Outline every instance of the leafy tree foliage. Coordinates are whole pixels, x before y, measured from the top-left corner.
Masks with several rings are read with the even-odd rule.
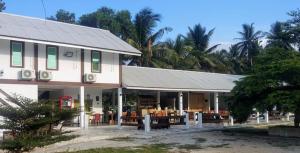
[[[241,80],[236,83],[237,84],[232,91],[232,95],[228,99],[231,103],[231,110],[234,116],[239,122],[243,122],[247,120],[253,108],[257,108],[261,111],[270,110],[275,106],[282,109],[282,111],[288,111],[295,112],[295,126],[299,126],[300,116],[300,53],[292,50],[287,50],[280,48],[270,48],[263,51],[258,57],[255,64],[252,69],[252,72],[247,76]]]
[[[3,129],[9,130],[13,136],[13,140],[4,140],[1,145],[1,148],[9,151],[16,152],[29,151],[35,147],[42,146],[51,142],[57,142],[56,138],[52,138],[50,137],[56,133],[53,130],[53,125],[61,121],[66,120],[73,119],[75,112],[74,110],[59,110],[57,106],[54,105],[54,103],[43,101],[36,102],[30,99],[18,96],[14,97],[8,97],[8,102],[5,101],[1,101],[0,110],[0,116],[5,118],[4,122],[0,124],[0,128]]]
[[[242,25],[243,29],[242,31],[238,32],[240,34],[240,38],[236,38],[241,41],[236,44],[240,49],[241,50],[240,55],[242,57],[247,57],[247,60],[250,66],[254,65],[253,64],[253,59],[259,52],[260,47],[259,42],[260,44],[259,39],[263,37],[262,32],[260,31],[255,31],[254,25],[253,23],[251,24],[244,24]]]
[[[283,48],[288,50],[292,50],[293,49],[292,45],[293,39],[292,40],[292,35],[286,28],[286,24],[284,23],[279,22],[275,22],[271,27],[271,29],[269,33],[267,35],[268,43],[266,47],[276,47]]]
[[[61,22],[70,23],[74,24],[76,22],[75,19],[75,14],[68,11],[66,11],[62,9],[58,10],[55,16],[52,16],[47,19],[58,21]]]
[[[5,2],[2,1],[4,0],[0,0],[0,12],[4,11],[6,9]]]

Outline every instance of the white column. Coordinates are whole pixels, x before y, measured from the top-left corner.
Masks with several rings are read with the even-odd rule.
[[[122,118],[122,99],[123,93],[122,92],[122,88],[118,88],[118,113],[117,111],[118,117],[118,128],[121,129],[121,125],[122,121],[121,116]]]
[[[144,126],[144,129],[147,134],[148,131],[149,133],[151,129],[150,122],[151,122],[150,119],[150,115],[145,115],[144,124],[145,128]]]
[[[187,97],[188,98],[187,103],[188,110],[191,108],[189,107],[190,101],[190,92],[186,93],[188,94]]]
[[[179,114],[182,115],[183,115],[183,93],[181,92],[178,93],[179,99]]]
[[[160,101],[160,91],[158,91],[157,94],[157,109],[160,110],[161,110]]]
[[[208,103],[208,113],[210,113],[211,105],[211,96],[210,95],[212,94],[208,93],[208,99],[207,97]]]
[[[203,126],[202,113],[200,111],[198,114],[198,122],[197,126],[200,128],[204,127]]]
[[[219,95],[218,93],[214,93],[214,111],[215,113],[219,113],[219,97],[218,99]]]
[[[233,126],[234,125],[233,116],[231,115],[229,116],[230,126]]]
[[[260,113],[258,111],[257,113],[257,124],[261,123],[260,122],[260,118],[259,117]]]
[[[264,113],[266,123],[269,123],[269,111],[266,111],[265,114]]]
[[[85,113],[84,108],[85,110],[84,106],[85,108],[84,104],[85,103],[84,101],[85,97],[84,90],[84,86],[80,86],[80,126],[83,130],[85,127]]]

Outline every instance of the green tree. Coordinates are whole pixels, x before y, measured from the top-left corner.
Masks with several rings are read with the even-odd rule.
[[[283,48],[288,50],[292,50],[293,49],[292,45],[293,41],[292,39],[292,35],[286,28],[286,27],[285,23],[277,22],[275,22],[271,27],[271,29],[269,33],[267,35],[268,43],[266,47],[276,47]]]
[[[281,110],[287,112],[287,111],[295,113],[295,126],[299,126],[300,116],[300,53],[293,50],[287,50],[280,48],[270,48],[265,50],[258,56],[255,64],[252,69],[252,73],[248,75],[236,83],[236,85],[227,100],[231,102],[231,106],[230,110],[234,117],[240,122],[246,121],[251,113],[253,108],[257,108],[261,112],[268,110],[270,110],[275,106],[283,109]]]
[[[0,0],[0,12],[4,11],[6,9],[5,2],[2,0]]]
[[[144,8],[137,13],[133,22],[134,24],[135,31],[135,35],[130,43],[142,52],[142,54],[141,58],[134,58],[131,60],[131,64],[135,64],[145,66],[153,66],[152,62],[153,50],[153,45],[166,33],[164,32],[168,32],[172,30],[170,27],[165,27],[155,31],[156,26],[157,28],[157,24],[161,19],[161,15],[153,12],[152,9],[148,8]]]
[[[287,14],[292,17],[290,20],[288,20],[286,24],[288,25],[287,28],[287,29],[290,33],[292,37],[293,43],[295,45],[298,47],[298,51],[300,51],[300,9],[296,9],[298,10],[291,11]]]
[[[61,22],[70,23],[74,24],[76,22],[75,19],[75,14],[65,10],[61,9],[57,11],[55,16],[52,16],[47,19],[58,21]]]
[[[12,97],[8,96],[6,101],[0,99],[0,115],[6,119],[0,125],[0,129],[5,129],[10,131],[14,138],[12,140],[6,139],[1,143],[1,149],[8,150],[12,152],[18,152],[29,151],[34,148],[57,142],[57,141],[61,140],[60,138],[67,140],[72,137],[65,136],[61,137],[61,134],[53,131],[53,125],[61,121],[65,120],[69,120],[73,118],[75,114],[75,110],[59,110],[59,107],[48,101],[41,101],[37,102],[27,98],[19,96]],[[58,135],[55,137],[51,136]]]
[[[126,41],[131,38],[134,32],[133,29],[133,24],[131,20],[131,16],[130,12],[126,10],[116,11],[110,8],[106,7],[103,7],[94,12],[82,15],[79,19],[79,24],[81,25],[103,29],[108,30],[122,39]]]
[[[253,64],[253,58],[259,53],[260,47],[259,42],[260,44],[259,39],[263,37],[262,32],[260,31],[255,31],[254,24],[255,23],[250,24],[243,24],[242,26],[243,30],[239,32],[240,36],[239,38],[235,38],[241,41],[236,44],[239,48],[241,50],[240,53],[241,58],[242,56],[247,57],[247,60],[250,66],[254,65]]]
[[[197,59],[197,63],[198,69],[208,71],[213,69],[213,67],[216,67],[216,63],[213,60],[209,54],[216,49],[219,45],[219,44],[209,47],[209,42],[212,35],[214,31],[214,29],[211,30],[206,33],[206,28],[201,26],[200,24],[196,24],[193,28],[189,27],[189,31],[186,38],[187,44],[193,47],[191,54],[193,56]]]
[[[196,62],[196,59],[190,56],[189,56],[192,49],[191,47],[186,45],[184,37],[182,35],[178,35],[175,39],[176,40],[168,39],[163,42],[161,42],[154,46],[154,50],[155,50],[152,62],[155,67],[165,68],[180,69],[194,69],[193,65],[194,66]]]

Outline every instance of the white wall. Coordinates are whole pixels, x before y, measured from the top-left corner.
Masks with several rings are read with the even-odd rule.
[[[30,85],[14,84],[0,84],[0,89],[1,89],[5,92],[12,96],[15,94],[19,96],[21,96],[32,99],[33,100],[37,100],[38,98],[38,86],[36,85]],[[2,98],[6,98],[4,96],[0,94],[1,99]]]
[[[0,39],[0,72],[1,70],[4,72],[3,76],[0,76],[0,79],[19,79],[19,75],[22,68],[14,68],[10,67],[10,42],[11,41],[7,40]],[[25,43],[25,51],[24,64],[24,68],[33,70],[34,68],[34,57],[33,44],[31,43]]]
[[[102,66],[101,73],[93,73],[97,75],[97,79],[96,83],[115,83],[115,84],[119,83],[119,54],[115,54],[102,52]],[[91,51],[86,51],[85,54],[84,71],[85,69],[84,73],[92,73],[91,70]]]
[[[53,78],[51,81],[55,81],[72,82],[80,82],[81,80],[80,54],[80,49],[71,48],[63,47],[59,47],[59,53],[58,70],[47,70],[52,72]],[[39,70],[46,70],[46,46],[47,45],[39,44],[38,61],[38,66]],[[64,56],[65,52],[72,52],[74,56],[70,57],[66,57]]]
[[[91,100],[92,98],[93,104],[92,109],[93,113],[98,113],[102,114],[103,109],[102,104],[102,90],[99,88],[85,88],[85,99],[88,99],[88,94]],[[78,99],[79,92],[79,88],[67,88],[65,89],[64,90],[64,95],[66,96],[70,96],[74,99]],[[99,101],[96,101],[96,96],[99,96]]]
[[[59,47],[59,70],[47,70],[52,72],[54,78],[50,81],[70,82],[81,82],[81,50],[79,49],[64,47]],[[119,54],[108,53],[102,52],[102,73],[94,73],[97,75],[97,79],[96,83],[106,83],[119,84]],[[6,40],[0,39],[0,72],[2,69],[4,73],[3,76],[0,76],[0,79],[19,79],[19,74],[22,68],[14,68],[10,67],[10,41]],[[25,64],[24,68],[34,70],[34,43],[25,43],[25,56],[24,58]],[[38,52],[38,70],[46,70],[46,45],[40,43],[38,46],[39,51]],[[85,73],[91,73],[91,50],[85,50],[85,60],[84,65]],[[64,54],[66,52],[73,52],[73,57],[65,57]]]

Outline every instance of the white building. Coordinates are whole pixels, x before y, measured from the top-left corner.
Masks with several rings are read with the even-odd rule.
[[[21,16],[3,13],[0,13],[0,89],[11,95],[15,94],[36,100],[41,99],[58,99],[59,96],[67,95],[72,97],[74,103],[78,102],[81,107],[84,107],[84,100],[88,99],[92,101],[92,111],[96,113],[102,113],[102,90],[107,89],[120,88],[121,84],[121,64],[120,62],[122,55],[129,55],[140,56],[142,53],[108,31],[104,30],[59,22],[35,18]],[[5,101],[5,97],[0,92],[0,98]],[[83,111],[80,118],[83,119]]]
[[[182,115],[183,111],[200,111],[209,113],[213,109],[215,113],[219,113],[219,102],[218,95],[229,92],[235,86],[234,82],[242,77],[240,76],[223,74],[161,69],[121,66],[121,62],[122,55],[127,55],[140,56],[141,52],[131,46],[108,31],[99,29],[47,20],[2,13],[0,13],[0,100],[5,100],[5,96],[15,94],[36,100],[47,99],[52,99],[57,101],[60,96],[72,96],[73,107],[77,106],[80,110],[80,125],[84,129],[86,121],[84,111],[85,103],[89,102],[93,113],[99,114],[103,113],[102,99],[103,91],[107,89],[118,89],[118,111],[118,118],[123,114],[122,101],[128,92],[138,92],[148,96],[152,94],[156,96],[154,103],[159,110],[162,105],[167,105],[170,101],[166,99],[161,100],[161,97],[166,97],[166,93],[170,93],[174,96],[172,106],[174,110],[179,110],[179,114]]]

